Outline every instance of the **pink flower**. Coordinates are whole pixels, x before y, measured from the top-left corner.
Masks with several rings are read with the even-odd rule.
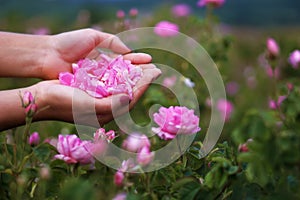
[[[201,130],[199,126],[199,117],[195,115],[194,114],[194,110],[191,110],[185,107],[175,106],[176,107],[172,106],[168,108],[162,107],[160,108],[158,113],[154,113],[153,118],[154,116],[154,121],[160,126],[158,127],[153,127],[152,130],[155,133],[162,139],[167,140],[175,138],[177,134],[193,134]]]
[[[116,13],[116,17],[120,19],[123,19],[125,16],[125,12],[122,10],[118,10]]]
[[[30,145],[34,146],[39,144],[40,138],[38,132],[33,132],[30,136],[28,140],[29,145]]]
[[[286,98],[286,96],[279,96],[277,100],[277,101],[271,99],[270,101],[269,99],[269,108],[273,110],[275,110],[279,108],[282,103]]]
[[[120,193],[116,195],[112,200],[126,200],[127,196],[127,194],[125,193]]]
[[[267,41],[266,45],[267,45],[268,54],[269,58],[274,58],[278,57],[279,53],[280,53],[280,49],[276,41],[272,38],[268,38]]]
[[[225,0],[199,0],[197,4],[199,7],[203,7],[209,4],[210,5],[215,6],[213,7],[218,7],[222,6],[225,2]]]
[[[22,100],[23,107],[27,108],[26,107],[30,104],[34,102],[34,98],[31,92],[27,91],[25,91],[23,95]]]
[[[164,78],[163,83],[162,83],[164,87],[170,88],[170,87],[174,86],[177,80],[177,78],[174,74],[173,76]]]
[[[279,68],[277,67],[273,70],[271,66],[270,65],[266,65],[265,67],[266,73],[270,78],[275,77],[273,78],[278,78],[280,74]]]
[[[91,143],[90,141],[83,141],[75,135],[59,135],[58,138],[57,149],[59,153],[59,154],[55,155],[54,158],[62,160],[69,164],[75,163],[86,164],[90,164],[94,162],[94,158],[88,150]]]
[[[155,25],[154,32],[158,35],[162,37],[171,37],[175,36],[179,33],[179,29],[178,25],[175,24],[168,21],[162,21],[160,22]]]
[[[114,140],[116,138],[115,131],[111,130],[107,132],[106,132],[104,128],[100,128],[95,132],[94,136],[94,140],[97,141],[102,140],[106,140],[110,142]]]
[[[124,177],[124,173],[121,171],[117,171],[114,176],[114,184],[118,186],[122,186],[123,184]]]
[[[132,65],[129,60],[124,60],[121,55],[116,58],[111,58],[101,53],[99,61],[88,59],[88,58],[81,60],[77,63],[72,65],[73,73],[65,72],[59,74],[59,79],[61,84],[73,87],[78,88],[85,91],[90,95],[97,98],[101,98],[109,96],[114,94],[125,93],[129,95],[132,99],[133,92],[133,88],[142,75],[142,71],[139,67]]]
[[[172,14],[177,17],[185,17],[189,15],[191,11],[190,6],[186,4],[178,4],[172,7]]]
[[[130,8],[129,15],[132,17],[136,17],[138,14],[138,10],[136,8],[132,8],[131,10]]]
[[[290,64],[291,64],[293,68],[297,69],[300,65],[300,50],[297,50],[293,51],[290,55],[288,60]]]
[[[149,164],[153,159],[154,155],[154,152],[151,152],[149,147],[145,146],[144,147],[143,146],[139,152],[138,151],[137,157],[137,161],[140,165],[144,166]]]
[[[135,164],[133,160],[131,159],[127,159],[129,160],[123,160],[123,161],[120,168],[119,167],[119,171],[123,172],[130,171],[135,167]]]
[[[230,82],[226,84],[226,90],[227,94],[232,96],[236,94],[239,90],[239,84],[236,82]]]
[[[137,152],[144,147],[150,147],[150,142],[147,136],[137,133],[133,133],[129,135],[129,137],[125,139],[122,145],[123,147],[124,148],[131,152]]]
[[[224,117],[227,122],[230,118],[233,111],[233,107],[232,103],[224,99],[222,99],[218,101],[217,104],[217,108],[220,112],[222,116],[223,117]]]
[[[27,117],[33,117],[35,113],[36,113],[38,108],[36,104],[32,103],[28,105],[25,109],[25,113]]]
[[[293,84],[288,82],[286,85],[289,92],[291,92],[293,90],[294,86]]]

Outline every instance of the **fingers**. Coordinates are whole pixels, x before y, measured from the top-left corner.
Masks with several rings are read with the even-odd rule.
[[[148,54],[142,53],[130,53],[128,54],[127,54],[123,56],[125,60],[129,60],[133,63],[131,64],[143,64],[150,63],[152,61],[152,57]]]
[[[125,54],[131,52],[131,50],[116,36],[111,34],[100,32],[99,31],[100,40],[102,41],[100,41],[98,46],[102,48],[106,48],[111,50],[116,53],[123,54]]]

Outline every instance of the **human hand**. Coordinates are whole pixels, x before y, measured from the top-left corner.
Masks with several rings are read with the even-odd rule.
[[[90,96],[85,92],[79,89],[59,84],[58,80],[43,81],[35,85],[36,97],[36,101],[39,108],[44,108],[34,118],[35,121],[44,120],[56,120],[92,126],[104,125],[116,117],[123,114],[132,108],[141,97],[148,87],[150,83],[158,77],[162,72],[152,64],[144,64],[139,66],[143,69],[143,75],[134,88],[133,93],[133,98],[129,103],[129,96],[126,94],[119,94],[100,99],[95,98]],[[76,121],[74,121],[74,114],[76,117]]]
[[[60,72],[72,72],[71,64],[77,62],[81,59],[86,57],[95,58],[100,54],[96,49],[97,47],[110,49],[112,51],[119,54],[123,54],[125,59],[130,60],[134,64],[145,64],[151,62],[151,56],[147,54],[139,53],[130,53],[130,49],[124,45],[120,39],[114,35],[98,31],[91,29],[82,29],[80,30],[72,31],[50,36],[48,37],[49,43],[48,47],[46,50],[45,57],[41,69],[41,78],[46,79],[57,79]]]

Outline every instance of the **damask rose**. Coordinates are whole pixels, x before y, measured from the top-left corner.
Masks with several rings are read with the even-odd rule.
[[[55,155],[54,158],[62,160],[69,164],[75,163],[79,163],[83,165],[88,164],[92,164],[94,163],[94,159],[93,155],[99,154],[105,150],[105,144],[104,140],[100,140],[102,139],[92,141],[90,140],[82,140],[75,135],[71,135],[59,135],[56,147],[59,154]]]
[[[168,108],[162,107],[159,109],[158,113],[154,113],[153,117],[155,122],[159,127],[153,127],[152,130],[155,133],[162,139],[167,140],[175,138],[177,134],[193,134],[201,130],[199,126],[199,117],[194,114],[194,110],[191,110],[185,107],[175,106],[176,107],[172,106]]]
[[[112,58],[102,53],[99,60],[93,60],[86,58],[81,60],[77,63],[72,65],[73,73],[65,72],[59,74],[59,79],[61,84],[73,87],[78,88],[85,91],[90,95],[97,98],[101,98],[109,96],[114,94],[125,93],[129,95],[132,99],[133,92],[133,88],[140,79],[142,75],[142,69],[134,65],[128,60],[124,60],[121,55],[115,58]]]

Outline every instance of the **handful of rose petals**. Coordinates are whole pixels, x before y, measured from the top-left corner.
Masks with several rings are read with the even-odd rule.
[[[90,95],[97,98],[101,98],[109,96],[115,94],[124,93],[128,94],[131,99],[133,95],[133,88],[142,75],[142,69],[134,65],[128,60],[124,60],[122,54],[115,58],[112,58],[102,53],[99,60],[94,60],[86,58],[81,60],[77,63],[72,64],[73,73],[67,72],[63,72],[59,74],[59,80],[61,84],[73,87],[78,88],[85,91]]]

